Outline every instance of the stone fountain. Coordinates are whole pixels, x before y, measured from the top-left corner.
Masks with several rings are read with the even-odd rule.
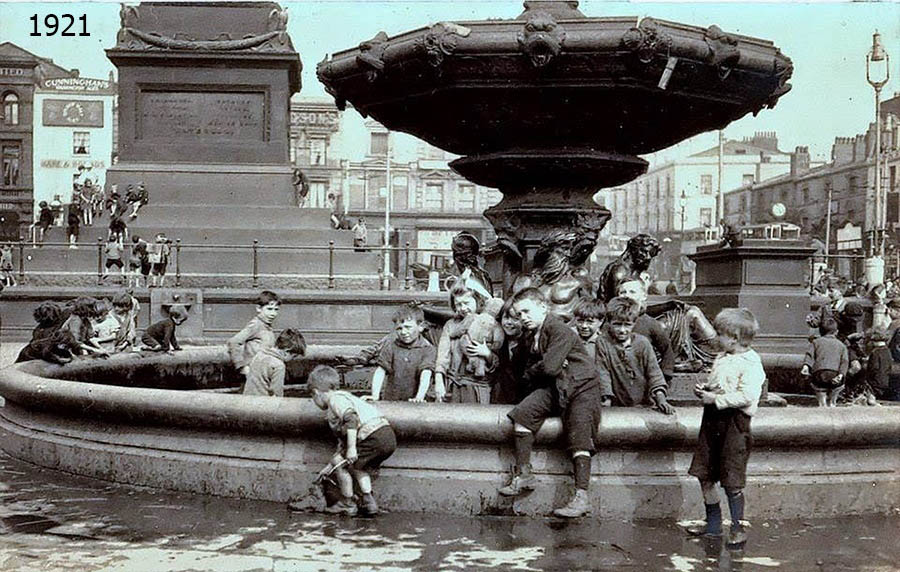
[[[443,22],[390,38],[382,32],[357,47],[335,54],[318,65],[317,76],[342,109],[349,103],[361,114],[375,119],[390,129],[412,134],[440,148],[463,156],[450,164],[459,174],[476,183],[500,189],[504,200],[484,212],[497,234],[505,291],[520,274],[533,270],[537,249],[551,233],[576,233],[573,241],[594,243],[611,214],[591,199],[598,189],[624,184],[646,171],[648,163],[637,156],[660,150],[700,133],[722,128],[741,117],[771,107],[790,89],[791,60],[769,41],[724,32],[715,25],[704,28],[648,18],[625,17],[591,18],[578,11],[578,1],[525,1],[525,11],[514,20]]]

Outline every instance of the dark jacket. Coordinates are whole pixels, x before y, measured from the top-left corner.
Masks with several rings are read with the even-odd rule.
[[[598,384],[597,370],[593,360],[589,355],[577,333],[565,323],[563,319],[553,314],[548,314],[539,330],[538,337],[538,350],[535,355],[536,361],[526,368],[523,377],[526,381],[536,382],[537,386],[547,386],[553,384],[566,397],[571,397]],[[533,345],[533,336],[526,336],[524,341],[530,349]]]

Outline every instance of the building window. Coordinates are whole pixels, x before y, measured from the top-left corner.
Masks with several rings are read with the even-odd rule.
[[[386,133],[371,133],[370,148],[370,154],[373,156],[385,156],[387,152],[388,134]]]
[[[457,192],[456,205],[457,210],[462,211],[471,211],[475,210],[475,189],[474,185],[468,185],[464,184],[458,186]]]
[[[426,185],[422,196],[421,207],[424,210],[441,211],[443,204],[443,184],[439,183],[430,183]]]
[[[3,96],[3,124],[12,126],[19,124],[19,103],[18,96],[13,93],[8,93]]]
[[[3,142],[0,146],[0,155],[2,155],[2,182],[4,186],[19,186],[19,173],[20,166],[19,161],[21,149],[19,142]]]
[[[712,208],[700,208],[700,225],[707,227],[712,227]]]
[[[324,138],[309,138],[309,161],[310,165],[324,165],[326,161],[326,143]]]
[[[90,132],[77,132],[73,132],[73,155],[90,155]]]
[[[802,200],[803,204],[807,204],[809,201],[809,188],[805,186],[802,190]]]
[[[707,175],[701,175],[700,180],[700,185],[701,193],[707,195],[712,195],[712,175],[705,174]]]
[[[742,213],[746,212],[747,208],[747,197],[745,196],[741,196],[740,201],[740,209],[741,213]]]
[[[855,193],[858,189],[858,180],[856,176],[849,176],[848,179],[848,187],[851,194]]]
[[[746,186],[751,185],[755,182],[755,176],[752,174],[743,174],[742,177],[742,186]]]

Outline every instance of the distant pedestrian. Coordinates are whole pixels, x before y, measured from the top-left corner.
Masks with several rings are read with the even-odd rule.
[[[78,207],[74,205],[70,205],[69,213],[67,217],[67,240],[70,249],[78,249],[77,244],[80,232],[80,228],[81,218],[78,212]]]
[[[3,244],[0,248],[0,278],[4,287],[9,287],[16,286],[16,281],[14,275],[13,255],[12,246],[9,244]]]
[[[156,236],[154,243],[148,247],[148,255],[151,268],[151,285],[155,286],[163,287],[170,251],[169,241],[163,232]]]
[[[111,218],[109,225],[108,239],[113,239],[118,242],[123,243],[127,238],[127,226],[123,220],[117,216]]]
[[[143,182],[140,182],[136,189],[131,190],[126,197],[128,204],[131,208],[131,212],[128,217],[133,220],[138,217],[138,211],[149,202],[149,195],[145,187]]]
[[[54,221],[54,215],[52,210],[46,201],[39,201],[39,207],[38,228],[40,232],[39,235],[39,242],[43,243]]]
[[[360,217],[357,222],[352,228],[351,230],[354,234],[353,242],[354,250],[360,252],[365,251],[365,247],[367,242],[367,227],[364,218]]]
[[[117,268],[120,278],[124,273],[124,265],[122,259],[122,255],[124,248],[121,242],[111,237],[107,237],[107,242],[104,248],[104,252],[106,260],[103,274],[104,278],[108,275],[113,267]]]

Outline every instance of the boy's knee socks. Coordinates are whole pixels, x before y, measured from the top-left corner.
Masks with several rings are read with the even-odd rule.
[[[732,529],[742,529],[741,521],[743,520],[744,514],[744,496],[742,490],[734,491],[726,491],[726,494],[728,502],[732,524]]]
[[[722,530],[722,514],[720,505],[718,502],[713,504],[705,504],[706,516],[706,532],[712,534],[721,534]]]
[[[591,465],[591,456],[579,455],[573,458],[574,474],[575,485],[576,489],[588,490],[589,486]]]
[[[515,459],[517,467],[521,469],[530,465],[531,454],[535,437],[534,433],[529,431],[527,432],[515,432]]]

